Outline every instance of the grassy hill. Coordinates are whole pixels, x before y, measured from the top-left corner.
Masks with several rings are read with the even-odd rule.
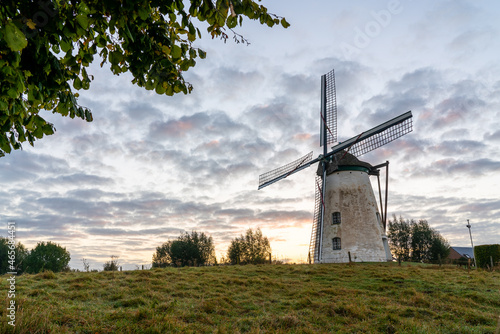
[[[7,322],[7,276],[2,276],[0,295],[3,301],[0,311],[0,333],[262,333],[326,333],[330,332],[387,333],[498,333],[500,310],[500,273],[434,266],[385,263],[381,264],[361,264],[229,266],[194,268],[171,268],[140,271],[85,273],[46,273],[18,276],[16,283],[16,297],[17,309],[15,331]]]

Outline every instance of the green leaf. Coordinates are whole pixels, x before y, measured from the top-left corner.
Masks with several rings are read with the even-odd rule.
[[[43,136],[43,131],[41,127],[39,127],[34,130],[36,131],[33,131],[33,136],[39,139],[41,139]]]
[[[270,27],[273,27],[274,23],[274,19],[273,21],[272,17],[268,16],[266,20],[266,24]]]
[[[175,45],[173,45],[171,53],[171,55],[173,59],[177,59],[181,57],[182,55],[182,50],[179,46]]]
[[[229,16],[226,23],[228,28],[232,28],[236,27],[238,20],[237,16]]]
[[[126,34],[129,39],[133,42],[134,42],[134,39],[132,35],[130,30],[129,29],[128,25],[125,25],[124,28]]]
[[[62,38],[60,42],[61,50],[66,53],[72,48],[72,42],[63,38]]]
[[[90,10],[86,3],[82,1],[78,6],[78,10],[83,14],[89,14],[90,12]]]
[[[165,93],[165,89],[162,84],[159,84],[157,85],[155,90],[157,94],[161,94],[160,95]]]
[[[142,6],[141,6],[139,10],[139,15],[142,20],[146,20],[149,17],[150,13],[150,8]]]
[[[145,88],[148,90],[153,90],[155,88],[154,84],[151,80],[147,80],[145,84]]]
[[[77,23],[81,26],[80,27],[84,29],[85,30],[89,27],[88,17],[84,15],[78,15],[76,18]]]
[[[1,100],[0,101],[0,110],[5,111],[9,110],[8,109],[8,104],[5,102]]]
[[[282,18],[281,21],[281,25],[285,28],[287,28],[291,25],[284,19],[286,18]]]
[[[20,93],[14,88],[12,87],[8,89],[7,94],[10,98],[17,99]]]
[[[82,87],[82,83],[80,78],[78,77],[76,77],[73,82],[73,87],[78,90],[80,90]]]
[[[200,49],[198,49],[199,55],[201,59],[205,59],[206,57],[206,52]]]
[[[85,118],[87,122],[92,122],[93,120],[93,116],[89,109],[85,109]]]
[[[23,142],[26,141],[24,130],[20,123],[16,123],[15,126],[15,128],[18,133],[18,137],[19,141]]]
[[[101,35],[99,35],[96,40],[97,41],[97,45],[100,47],[105,47],[107,45],[107,41],[105,37]]]
[[[42,128],[44,134],[46,135],[50,135],[54,134],[54,130],[53,125],[48,123],[49,124],[45,124]]]
[[[45,120],[41,117],[39,115],[35,115],[34,118],[34,123],[36,126],[37,127],[42,127],[47,124]]]
[[[6,42],[8,47],[13,51],[20,51],[27,46],[28,42],[25,36],[22,31],[18,29],[14,23],[10,21],[5,25],[4,30],[4,38]]]
[[[6,152],[6,153],[10,153],[11,152],[11,148],[7,135],[4,133],[0,133],[0,149]]]

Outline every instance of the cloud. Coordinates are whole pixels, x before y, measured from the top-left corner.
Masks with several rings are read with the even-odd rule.
[[[486,158],[471,160],[459,160],[451,158],[447,158],[443,159],[437,160],[428,165],[417,169],[411,176],[418,177],[424,177],[428,175],[439,176],[480,176],[499,171],[500,169],[500,161],[496,161]]]
[[[494,132],[488,132],[484,134],[484,139],[488,141],[499,142],[500,140],[500,130],[498,130]]]
[[[470,140],[455,140],[451,141],[443,141],[436,144],[427,148],[428,151],[431,152],[441,154],[445,156],[452,156],[457,157],[457,156],[469,154],[473,156],[479,151],[485,149],[486,145],[481,142]]]
[[[0,175],[0,180],[8,184],[16,182],[32,182],[40,176],[51,175],[65,172],[69,169],[69,165],[66,160],[46,154],[34,154],[23,151],[15,151],[14,153],[2,158],[2,172]]]
[[[156,140],[176,138],[185,138],[191,131],[195,130],[199,130],[203,128],[208,123],[210,119],[207,113],[197,113],[190,116],[183,116],[179,119],[176,120],[174,119],[164,122],[157,122],[151,123],[150,128],[150,136]]]
[[[54,184],[63,186],[66,185],[77,186],[94,185],[112,185],[115,181],[113,178],[87,174],[83,173],[74,173],[76,174],[65,175],[53,177],[39,179],[40,184]]]
[[[164,236],[178,235],[182,232],[184,232],[184,229],[169,227],[165,227],[163,228],[142,229],[138,230],[121,228],[88,228],[85,232],[93,236],[110,236],[115,237],[122,236],[146,236],[153,235],[166,237]],[[141,244],[141,242],[138,243]]]

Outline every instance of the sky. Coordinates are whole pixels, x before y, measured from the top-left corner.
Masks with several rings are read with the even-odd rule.
[[[314,158],[322,152],[319,143],[320,76],[335,68],[338,110],[338,137],[341,142],[411,109],[413,116],[413,132],[360,158],[374,165],[390,160],[388,215],[412,219],[424,219],[454,246],[471,246],[466,220],[470,221],[474,245],[500,243],[500,38],[500,3],[493,1],[397,1],[332,1],[264,0],[270,12],[286,17],[291,26],[270,28],[246,19],[236,31],[250,41],[250,45],[212,40],[207,32],[194,44],[207,52],[207,57],[184,75],[195,88],[190,95],[161,96],[133,85],[129,73],[114,77],[107,64],[101,69],[97,60],[87,72],[95,77],[89,91],[80,91],[79,104],[92,109],[94,121],[90,123],[41,112],[55,126],[57,132],[0,159],[0,235],[7,236],[7,221],[15,221],[18,241],[32,249],[40,240],[58,243],[71,253],[70,267],[83,270],[82,257],[88,260],[91,269],[99,269],[114,254],[125,270],[150,265],[156,247],[184,232],[199,231],[212,235],[219,260],[225,254],[230,241],[250,228],[259,228],[270,240],[274,257],[281,261],[306,262],[312,226],[314,203],[314,166],[258,191],[258,175],[290,162],[314,150]]]

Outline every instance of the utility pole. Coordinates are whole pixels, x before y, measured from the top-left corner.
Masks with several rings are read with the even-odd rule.
[[[467,219],[467,223],[469,223],[465,226],[469,229],[469,231],[471,242],[472,249],[473,253],[473,257],[474,265],[477,269],[475,255],[474,249],[472,236],[471,231],[471,226],[469,220],[470,219]]]

